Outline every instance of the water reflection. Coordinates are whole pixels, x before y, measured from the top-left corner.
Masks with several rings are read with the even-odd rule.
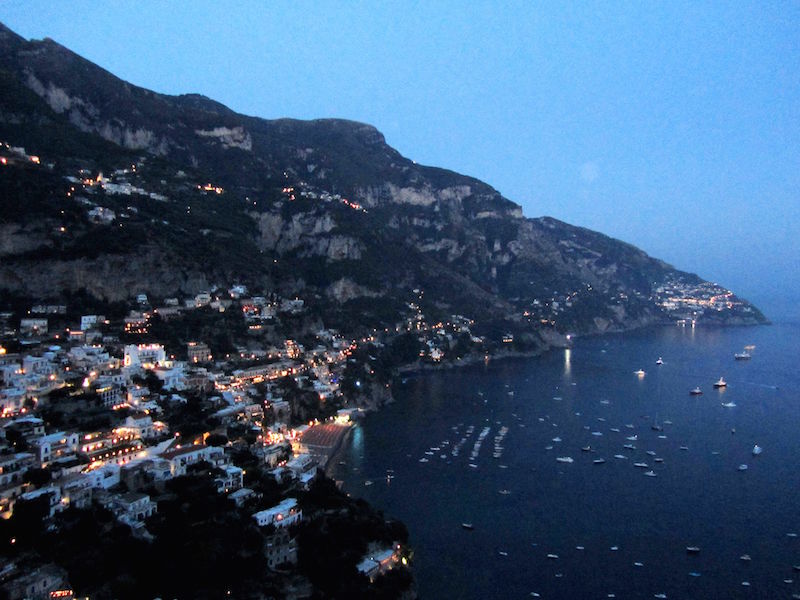
[[[571,348],[565,348],[564,355],[564,376],[571,376]]]

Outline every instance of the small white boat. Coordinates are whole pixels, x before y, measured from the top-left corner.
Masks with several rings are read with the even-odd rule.
[[[718,381],[713,384],[714,389],[715,388],[722,388],[727,387],[727,383],[725,382],[723,377],[720,377]]]
[[[645,375],[645,371],[642,369],[638,369],[640,370],[634,371],[634,374],[640,377],[646,376]]]
[[[701,395],[703,394],[702,390],[698,387],[696,387],[689,391],[690,396],[691,395]]]
[[[721,406],[728,408],[732,408],[737,406],[736,405],[735,403],[731,401],[732,402],[721,403]],[[735,433],[735,429],[732,429],[732,433]]]
[[[744,351],[740,353],[735,353],[734,356],[735,360],[748,360],[751,358],[751,354],[746,351]]]
[[[651,470],[646,472],[645,471],[644,475],[650,477],[655,477],[658,475],[653,471]]]
[[[638,462],[634,463],[634,466],[640,468],[647,468],[650,466],[646,463],[642,462]]]
[[[568,456],[564,456],[562,457],[558,457],[555,459],[559,462],[564,463],[572,463],[574,462],[573,458],[572,458]]]
[[[606,462],[605,459],[600,458],[598,459],[593,460],[593,464],[603,464]]]
[[[559,558],[560,557],[556,554],[547,554],[547,558],[553,560],[555,560]]]
[[[699,554],[700,552],[700,548],[696,546],[690,546],[685,548],[688,554]]]
[[[636,435],[628,436],[626,438],[627,440],[632,441],[637,441],[638,439],[638,434],[634,434]]]
[[[763,448],[759,446],[757,444],[753,446],[752,453],[755,456],[759,455],[763,452]]]
[[[663,365],[663,359],[660,357],[659,357],[656,362],[657,365]]]
[[[471,531],[474,530],[474,527],[472,523],[465,523],[467,522],[463,523],[462,522],[461,526],[463,529]]]

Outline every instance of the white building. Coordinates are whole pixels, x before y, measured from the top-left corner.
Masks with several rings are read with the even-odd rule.
[[[140,366],[146,369],[151,369],[157,365],[164,363],[167,359],[167,355],[162,344],[140,344],[138,345],[130,344],[125,347],[123,363],[126,367]]]
[[[287,498],[277,505],[268,509],[257,512],[253,516],[259,527],[273,525],[278,528],[287,527],[302,520],[302,510],[298,508],[296,498]]]

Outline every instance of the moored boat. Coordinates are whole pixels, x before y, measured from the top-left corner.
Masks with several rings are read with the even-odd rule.
[[[702,395],[703,393],[699,386],[694,388],[688,393],[691,395]]]
[[[723,377],[720,377],[718,381],[713,384],[714,389],[715,388],[723,388],[727,386],[727,383],[725,382]]]

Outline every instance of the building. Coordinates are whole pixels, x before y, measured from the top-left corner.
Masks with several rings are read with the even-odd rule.
[[[188,361],[191,363],[208,362],[212,360],[212,355],[209,347],[206,343],[200,342],[190,342],[187,346]]]
[[[113,506],[112,510],[120,521],[133,525],[140,523],[157,512],[157,507],[156,503],[152,501],[149,495],[137,492],[128,492],[114,498]]]
[[[216,466],[221,466],[227,463],[223,448],[211,446],[190,445],[185,447],[177,448],[163,452],[158,456],[170,462],[170,469],[173,477],[184,475],[188,466],[194,464],[204,461]]]
[[[34,318],[29,318],[25,319],[21,319],[19,331],[20,335],[43,335],[48,333],[48,319]]]
[[[166,360],[166,355],[163,345],[159,344],[141,344],[139,345],[126,345],[124,349],[124,366],[128,367],[133,366],[139,366],[146,369],[153,368],[160,364],[163,364]]]
[[[47,564],[32,570],[26,571],[4,583],[2,587],[8,600],[49,600],[53,598],[73,598],[72,590],[67,582],[67,574],[65,570],[54,564]],[[58,594],[63,591],[65,595]]]
[[[297,564],[297,543],[295,538],[289,535],[289,532],[284,528],[279,528],[272,534],[266,537],[265,542],[264,551],[268,564],[269,568],[273,569],[277,566],[286,563]]]
[[[302,522],[302,510],[298,507],[296,498],[287,498],[277,505],[268,509],[260,511],[254,514],[253,517],[259,527],[264,527],[269,525],[273,525],[277,528],[287,527],[296,523]]]

